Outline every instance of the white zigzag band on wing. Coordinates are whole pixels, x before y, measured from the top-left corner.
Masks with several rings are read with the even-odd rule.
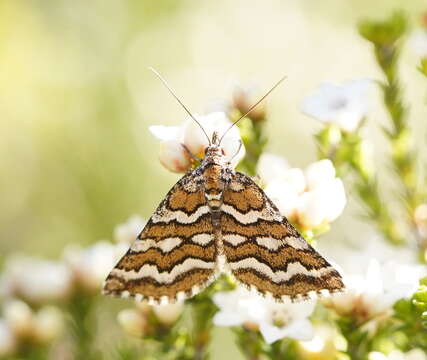
[[[241,224],[247,224],[254,223],[260,220],[272,221],[273,220],[278,221],[282,221],[282,217],[278,215],[274,214],[264,214],[260,211],[255,210],[251,210],[245,213],[241,213],[232,206],[225,204],[221,205],[221,210],[225,213],[232,216],[236,220]]]
[[[151,220],[153,223],[157,223],[161,222],[163,223],[167,223],[171,221],[176,221],[182,224],[190,224],[196,222],[199,218],[205,214],[209,213],[210,211],[209,207],[206,205],[201,206],[194,212],[189,215],[184,212],[180,210],[172,211],[166,211],[160,216],[156,214],[152,216]]]
[[[283,240],[279,240],[274,238],[268,237],[263,237],[261,236],[256,238],[255,240],[258,245],[270,250],[276,251],[280,248],[287,244],[291,246],[296,249],[309,249],[308,245],[303,239],[295,237],[287,237]],[[223,236],[223,241],[232,245],[233,246],[237,246],[247,241],[247,237],[235,234],[228,234]]]
[[[161,240],[156,240],[148,238],[146,239],[138,239],[131,245],[131,250],[135,252],[144,252],[152,248],[156,248],[160,249],[163,253],[167,253],[178,247],[182,244],[184,240],[178,237],[174,237],[170,238],[166,238]],[[209,234],[198,234],[193,236],[190,240],[190,242],[203,246],[207,245],[214,240],[213,235]]]
[[[258,261],[256,258],[251,257],[235,262],[230,262],[229,265],[231,270],[248,269],[253,269],[269,277],[273,282],[278,283],[282,281],[286,281],[290,279],[296,275],[305,275],[315,277],[319,277],[330,272],[335,270],[331,266],[323,268],[316,270],[317,269],[308,270],[302,265],[298,262],[290,263],[287,268],[287,271],[280,270],[275,272],[267,265]]]
[[[138,271],[132,270],[128,271],[121,269],[116,268],[112,270],[111,274],[119,277],[127,281],[150,277],[157,281],[159,283],[166,284],[171,283],[180,275],[190,270],[195,269],[215,269],[217,263],[213,262],[207,262],[199,259],[193,258],[188,258],[183,262],[173,267],[169,273],[168,271],[160,272],[159,271],[156,265],[148,264],[144,264]]]

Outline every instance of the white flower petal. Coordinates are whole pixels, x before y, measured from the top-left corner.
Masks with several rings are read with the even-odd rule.
[[[161,142],[160,150],[159,159],[162,165],[169,170],[173,172],[180,173],[186,172],[190,168],[191,164],[191,159],[189,154],[184,148],[181,143],[175,140],[169,140]]]
[[[145,225],[147,221],[138,215],[133,215],[124,223],[120,224],[115,227],[113,237],[116,242],[120,243],[124,243],[129,245],[134,242],[139,233],[141,232]]]
[[[282,329],[275,326],[269,323],[263,322],[260,326],[260,331],[263,336],[265,341],[269,344],[273,343],[278,340],[282,339],[287,336],[287,329]]]
[[[184,143],[192,154],[199,157],[203,156],[206,148],[210,144],[206,136],[200,127],[193,121],[195,120],[189,119],[184,126],[184,135],[183,139]],[[203,117],[196,115],[196,118],[203,127],[211,140],[212,134],[208,130]]]
[[[326,218],[327,214],[327,210],[328,204],[324,202],[325,199],[321,192],[317,191],[311,191],[302,194],[298,200],[298,205],[297,212],[299,223],[303,225],[306,228],[313,228],[317,227],[323,223]]]
[[[269,153],[263,153],[260,157],[257,166],[257,173],[263,182],[267,184],[271,181],[277,178],[282,178],[285,174],[289,167],[287,161],[282,157]]]
[[[5,269],[5,276],[9,277],[13,285],[14,291],[27,300],[31,302],[38,302],[62,300],[68,296],[71,290],[72,282],[72,273],[66,265],[58,262],[43,260],[26,256],[11,256],[6,262]]]
[[[323,122],[336,124],[345,131],[354,131],[357,127],[362,119],[366,114],[368,107],[366,95],[367,88],[371,82],[366,79],[362,79],[343,84],[342,86],[337,86],[333,84],[323,84],[312,94],[305,98],[301,106],[301,111],[306,114]]]
[[[267,196],[272,200],[279,210],[281,214],[289,218],[293,217],[295,213],[299,203],[299,197],[297,192],[294,187],[280,179],[276,179],[269,182],[267,186],[264,190]]]
[[[286,335],[291,338],[303,341],[308,341],[312,339],[314,335],[314,329],[311,323],[308,319],[302,319],[292,322],[287,329],[288,334]]]
[[[303,192],[305,190],[306,186],[306,180],[304,176],[304,174],[301,169],[295,168],[291,168],[286,171],[283,175],[283,181],[288,184],[293,188],[294,188],[295,192],[299,194]]]
[[[345,207],[346,203],[346,196],[344,186],[342,180],[337,178],[323,187],[322,188],[324,200],[328,205],[328,209],[325,217],[328,222],[334,221],[343,211]]]
[[[118,244],[113,244],[103,241],[101,241],[90,246],[84,249],[76,246],[68,246],[64,251],[64,260],[74,272],[74,276],[80,285],[90,291],[99,291],[107,275],[116,264],[119,259],[123,256],[126,251],[128,246],[124,243]]]
[[[427,31],[423,30],[418,30],[411,35],[410,42],[411,47],[416,54],[420,57],[427,57]]]
[[[313,163],[308,166],[305,171],[305,175],[307,184],[307,188],[310,190],[314,189],[319,186],[334,179],[335,177],[335,169],[332,162],[328,159],[324,159]]]
[[[149,126],[149,131],[159,140],[164,141],[173,140],[177,141],[181,141],[182,134],[182,130],[181,127],[175,126],[151,125],[153,126]]]

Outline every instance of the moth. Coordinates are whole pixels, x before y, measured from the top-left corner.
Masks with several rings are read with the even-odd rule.
[[[238,282],[264,295],[272,297],[278,301],[291,300],[302,300],[308,297],[341,291],[344,287],[341,276],[300,234],[280,212],[259,186],[249,177],[242,173],[234,171],[221,148],[221,141],[226,133],[221,136],[215,131],[210,139],[203,128],[179,99],[161,76],[152,69],[176,99],[203,130],[209,142],[203,159],[198,167],[181,178],[167,194],[130,248],[110,273],[105,282],[103,293],[126,298],[130,297],[153,304],[173,303],[196,295],[213,282],[223,272],[231,273]],[[230,127],[246,116],[281,82],[283,78]]]

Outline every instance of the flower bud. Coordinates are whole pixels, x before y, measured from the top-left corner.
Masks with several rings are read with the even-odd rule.
[[[155,306],[153,307],[153,311],[157,318],[162,324],[167,325],[171,325],[176,322],[176,321],[180,316],[182,314],[183,308],[183,304],[181,303],[176,303],[172,304],[168,304]]]
[[[0,357],[5,357],[10,356],[15,352],[17,345],[17,341],[15,336],[13,332],[5,321],[1,320],[0,321]]]
[[[233,92],[232,99],[232,107],[238,110],[241,115],[246,114],[252,106],[256,103],[257,99],[253,98],[252,93],[249,89],[238,88]],[[260,103],[257,107],[252,110],[247,116],[254,122],[260,122],[265,120],[266,116],[266,108],[265,103]]]
[[[126,309],[121,311],[120,311],[117,318],[120,325],[121,325],[125,332],[132,336],[141,337],[145,335],[147,328],[148,324],[147,319],[144,314],[143,314],[136,309]]]
[[[5,321],[9,327],[17,336],[21,337],[25,337],[31,332],[32,328],[33,313],[29,306],[24,302],[20,300],[10,300],[4,304],[3,309],[3,314]]]
[[[60,310],[53,306],[48,306],[43,308],[35,315],[34,320],[34,325],[33,334],[36,340],[41,343],[45,344],[51,342],[60,336],[64,328],[64,321],[63,316]]]

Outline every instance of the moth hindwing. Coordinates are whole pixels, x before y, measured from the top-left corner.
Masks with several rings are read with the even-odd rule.
[[[288,298],[295,300],[315,294],[340,291],[344,287],[340,274],[318,253],[308,244],[259,187],[246,175],[234,171],[227,162],[215,136],[206,151],[204,160],[197,169],[183,177],[168,193],[128,251],[108,276],[104,288],[104,293],[124,297],[132,297],[153,304],[172,302],[193,296],[212,283],[221,272],[230,271],[239,282],[264,294],[269,294],[279,301]]]

